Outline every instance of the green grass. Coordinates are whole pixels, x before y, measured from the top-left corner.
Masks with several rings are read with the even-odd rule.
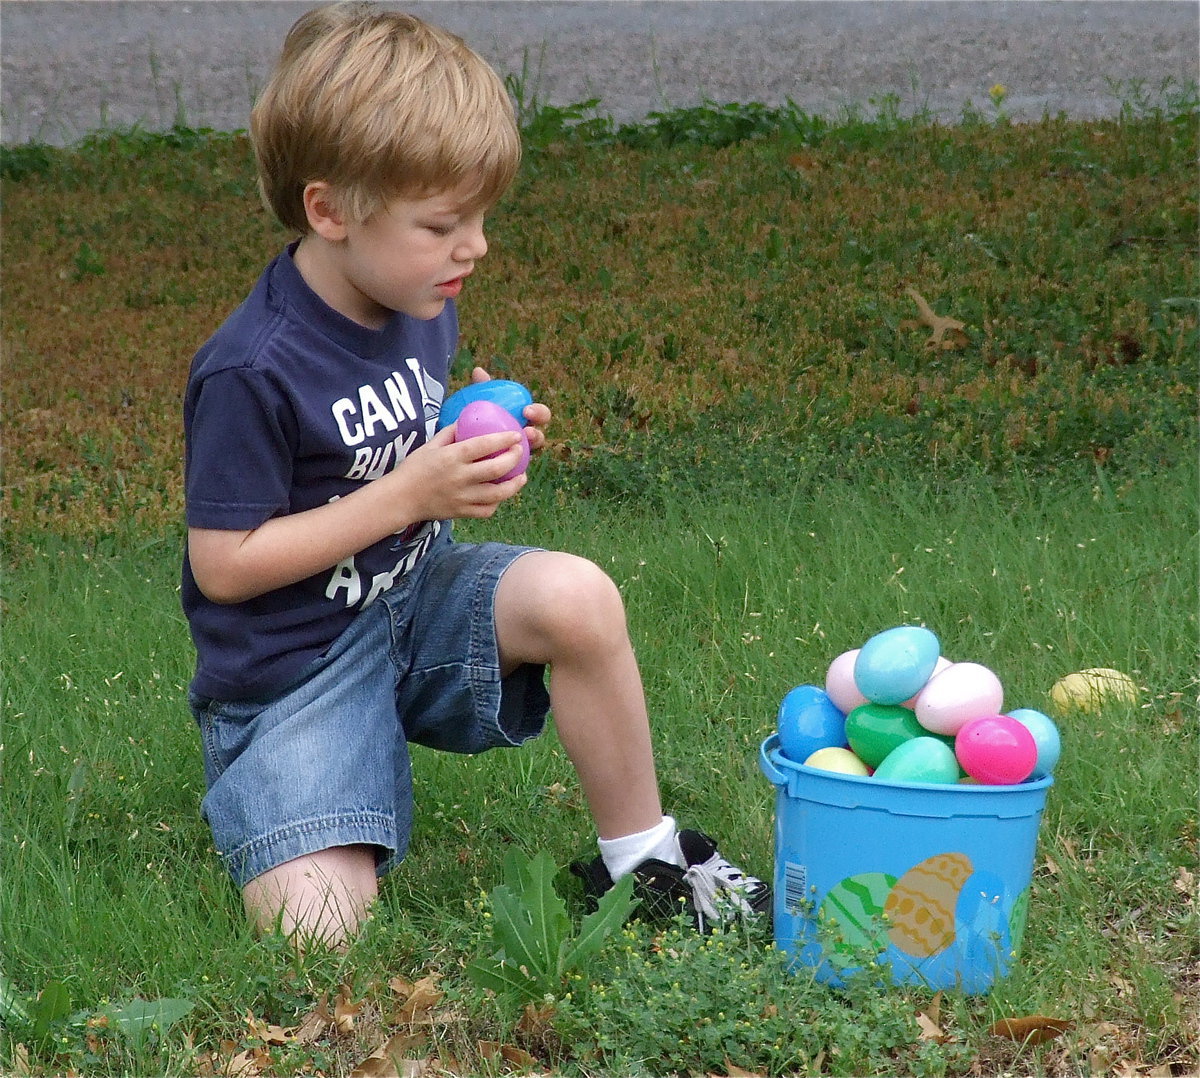
[[[482,1041],[554,1073],[595,1073],[1088,1074],[1119,1067],[1191,1074],[1197,1057],[1196,760],[1195,96],[1156,106],[1140,97],[1114,122],[1013,125],[972,115],[959,129],[900,118],[894,108],[832,122],[788,110],[717,106],[658,116],[645,127],[619,129],[586,107],[553,111],[525,102],[530,146],[521,182],[495,216],[489,267],[463,308],[463,366],[475,359],[529,383],[556,410],[555,442],[516,503],[460,532],[571,550],[599,561],[621,586],[644,673],[667,807],[711,831],[752,871],[771,876],[773,790],[755,763],[783,694],[883,627],[924,622],[952,658],[982,662],[1001,675],[1008,705],[1045,708],[1055,679],[1085,666],[1117,666],[1142,686],[1138,704],[1061,717],[1065,753],[1043,818],[1023,957],[1011,978],[982,1000],[857,984],[841,994],[784,970],[761,932],[699,939],[635,929],[614,938],[541,1015],[525,1015],[474,988],[463,969],[489,946],[486,894],[501,881],[506,850],[548,851],[558,866],[594,847],[590,823],[569,763],[552,731],[526,750],[469,758],[417,753],[418,816],[409,861],[386,882],[376,917],[347,955],[296,957],[282,941],[254,939],[197,811],[204,778],[184,695],[193,657],[179,606],[179,396],[190,353],[244,291],[283,237],[256,207],[244,139],[201,132],[105,133],[68,152],[35,146],[4,149],[6,437],[0,1016],[0,1069],[46,1073],[186,1075],[245,1050],[272,1074],[347,1073],[403,1025],[392,979],[436,974],[443,997],[407,1052],[467,1073],[495,1073]],[[351,1029],[272,1044],[264,1023],[294,1028],[322,1002],[362,1003]],[[1071,1020],[1074,1028],[1046,1046],[1025,1047],[987,1035],[995,1019],[1036,1014]],[[929,351],[907,287],[966,324],[966,342]],[[922,1039],[916,1014],[935,1015],[947,1039]],[[574,918],[583,913],[565,872],[558,879]]]
[[[672,501],[665,514],[613,513],[592,503],[562,508],[533,490],[478,533],[572,548],[605,564],[623,589],[655,719],[664,792],[673,811],[718,832],[759,873],[771,874],[773,788],[756,772],[755,749],[772,728],[779,699],[795,684],[820,680],[831,657],[889,625],[922,621],[939,631],[947,655],[986,663],[1002,675],[1011,704],[1047,708],[1048,687],[1062,674],[1092,664],[1125,668],[1144,687],[1140,705],[1062,719],[1065,753],[1043,822],[1028,934],[1020,967],[987,1001],[943,1000],[943,1023],[958,1040],[938,1054],[907,1026],[856,1060],[854,1073],[895,1073],[937,1057],[951,1074],[989,1045],[983,1031],[998,1017],[1041,1012],[1079,1022],[1070,1045],[1025,1052],[1013,1065],[1036,1069],[1047,1056],[1079,1066],[1103,1022],[1124,1033],[1126,1058],[1173,1062],[1189,1060],[1186,994],[1194,972],[1195,908],[1176,886],[1193,862],[1195,733],[1191,655],[1195,485],[1177,471],[1126,488],[971,481],[937,494],[919,481],[831,484],[742,504]],[[435,971],[475,1009],[469,1021],[481,1039],[519,1039],[473,995],[460,970],[481,945],[479,894],[497,883],[505,849],[548,850],[561,866],[591,845],[590,828],[569,764],[551,733],[529,750],[467,759],[422,752],[417,759],[419,817],[409,861],[386,886],[377,921],[349,956],[301,962],[252,938],[195,810],[202,783],[198,752],[182,700],[191,655],[175,594],[176,543],[163,541],[101,554],[53,546],[11,568],[7,588],[5,738],[5,973],[27,994],[60,980],[78,1011],[92,1013],[110,1000],[183,998],[197,1005],[179,1031],[146,1056],[151,1068],[183,1067],[182,1027],[204,1048],[238,1032],[245,1012],[286,1026],[344,981],[366,996],[395,975]],[[596,995],[580,1004],[578,988],[568,1028],[601,1022],[594,1035],[628,1066],[653,1007],[629,1010],[627,1026]],[[759,941],[740,942],[759,979],[745,990],[787,1001],[795,993],[830,1022],[846,1002],[802,976],[780,980]],[[68,1025],[65,1059],[90,1062],[92,1073],[117,1073],[130,1062],[119,1041],[89,1057],[77,1031]],[[871,994],[864,1004],[882,1022],[928,1006],[927,993]],[[722,970],[708,954],[690,989],[720,997]],[[615,963],[618,988],[635,993],[647,971]],[[545,1061],[570,1071],[582,1049],[567,1043]],[[748,1063],[761,1047],[751,1029],[735,1031]],[[343,1038],[339,1051],[365,1056],[375,1046]]]

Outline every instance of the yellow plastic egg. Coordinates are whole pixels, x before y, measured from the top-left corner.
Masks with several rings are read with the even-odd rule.
[[[848,749],[840,747],[827,747],[818,750],[807,757],[804,762],[805,766],[853,776],[865,777],[870,774],[869,769],[855,754]]]
[[[1089,713],[1097,711],[1106,703],[1112,701],[1129,704],[1136,703],[1138,696],[1137,685],[1130,676],[1112,668],[1092,668],[1065,676],[1055,683],[1050,692],[1052,702],[1060,714],[1075,710]]]

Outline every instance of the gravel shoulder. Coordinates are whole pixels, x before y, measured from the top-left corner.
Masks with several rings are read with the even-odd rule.
[[[419,0],[401,6],[460,33],[500,70],[522,77],[527,95],[557,106],[600,97],[600,111],[621,120],[644,118],[652,110],[716,101],[779,104],[789,99],[807,111],[828,116],[896,94],[903,112],[925,109],[953,122],[968,101],[985,109],[989,88],[998,83],[1008,89],[1007,110],[1017,119],[1037,119],[1046,112],[1089,118],[1114,114],[1133,86],[1155,93],[1166,79],[1187,84],[1200,73],[1200,5],[1191,0],[944,0],[767,0],[671,0]],[[175,120],[225,130],[241,128],[289,25],[312,4],[280,0],[5,0],[0,6],[0,139],[68,143],[102,126],[164,128]]]

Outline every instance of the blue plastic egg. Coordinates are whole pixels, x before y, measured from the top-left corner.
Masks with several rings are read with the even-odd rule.
[[[532,394],[526,387],[517,382],[504,379],[492,379],[467,385],[451,395],[443,402],[436,426],[439,430],[456,422],[464,408],[475,401],[484,400],[501,406],[524,427],[529,423],[523,415],[524,408],[533,402]]]
[[[1061,738],[1057,726],[1047,715],[1034,709],[1020,708],[1007,713],[1009,717],[1018,721],[1032,734],[1037,748],[1037,760],[1030,778],[1039,780],[1053,773],[1061,754]]]
[[[940,654],[940,644],[936,635],[927,628],[916,626],[901,626],[878,633],[867,641],[860,650],[854,665],[854,680],[860,692],[873,703],[894,705],[903,703],[920,691],[932,674]]]
[[[789,691],[783,699],[778,712],[777,721],[780,749],[783,755],[794,762],[803,763],[813,753],[822,748],[847,746],[844,716],[823,689],[812,685],[801,685]]]

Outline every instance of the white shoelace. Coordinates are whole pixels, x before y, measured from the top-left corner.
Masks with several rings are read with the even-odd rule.
[[[700,926],[703,930],[705,918],[719,922],[736,913],[753,914],[753,909],[744,893],[761,885],[761,881],[745,875],[717,853],[705,861],[689,866],[684,873],[684,878],[692,888],[694,904],[699,915]]]

